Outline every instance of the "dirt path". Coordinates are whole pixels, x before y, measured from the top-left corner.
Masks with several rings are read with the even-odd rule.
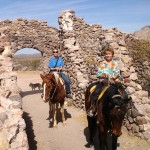
[[[22,89],[22,94],[21,92],[23,103],[24,117],[26,122],[27,128],[27,133],[29,141],[30,150],[87,150],[87,149],[83,146],[86,144],[86,139],[88,135],[87,123],[86,121],[85,112],[79,109],[73,107],[65,107],[65,115],[67,118],[67,125],[63,126],[61,122],[58,123],[58,127],[56,128],[50,128],[49,125],[49,121],[45,119],[48,117],[48,104],[43,102],[41,99],[41,93],[42,91],[37,90],[32,92],[29,86],[29,82],[36,83],[41,83],[40,74],[39,72],[29,72],[21,73],[23,72],[19,72],[17,73],[18,79],[18,84]],[[124,133],[119,139],[120,146],[117,150],[129,150],[127,149],[136,150],[150,150],[150,145],[144,141],[134,137],[131,137]],[[93,148],[88,149],[88,150],[92,150]]]

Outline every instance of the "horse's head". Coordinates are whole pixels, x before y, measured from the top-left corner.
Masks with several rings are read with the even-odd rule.
[[[110,117],[112,129],[112,133],[116,136],[120,136],[122,134],[121,129],[122,124],[126,113],[127,108],[125,107],[127,107],[127,103],[128,103],[130,99],[127,99],[127,95],[125,100],[124,96],[121,95],[114,90],[114,94],[112,95],[111,100],[109,104],[110,112]]]
[[[49,101],[51,96],[51,92],[56,84],[57,84],[55,78],[53,74],[48,74],[44,76],[45,75],[40,74],[41,77],[43,81],[42,83],[43,91],[42,98],[44,102],[48,102]]]

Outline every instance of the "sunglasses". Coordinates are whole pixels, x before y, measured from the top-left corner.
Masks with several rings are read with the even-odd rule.
[[[58,53],[58,51],[54,51],[53,53]]]

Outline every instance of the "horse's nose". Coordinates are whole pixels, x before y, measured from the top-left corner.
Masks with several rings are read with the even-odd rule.
[[[118,137],[123,133],[121,131],[113,130],[113,134]]]

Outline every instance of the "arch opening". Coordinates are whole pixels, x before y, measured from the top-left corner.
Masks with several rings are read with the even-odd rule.
[[[22,49],[17,51],[14,56],[13,59],[13,71],[42,71],[42,53],[35,49],[31,48],[24,48]]]

